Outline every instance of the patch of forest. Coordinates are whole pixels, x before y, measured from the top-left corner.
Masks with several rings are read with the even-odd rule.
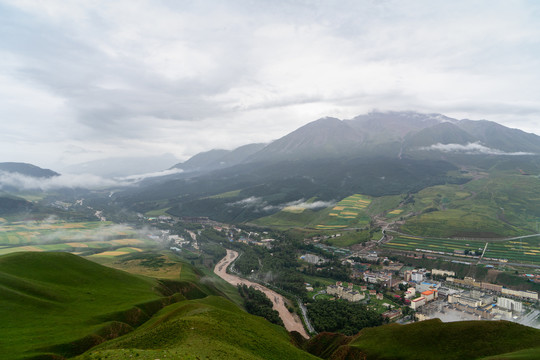
[[[279,317],[279,313],[275,310],[273,310],[273,306],[272,302],[268,299],[264,293],[251,287],[246,286],[245,284],[240,284],[242,285],[238,285],[238,290],[241,296],[244,300],[243,305],[247,312],[253,315],[264,317],[266,319],[270,322],[282,326],[284,326],[282,319]]]

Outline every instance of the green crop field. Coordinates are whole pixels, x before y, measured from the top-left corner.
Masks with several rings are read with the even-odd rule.
[[[52,221],[4,222],[0,223],[0,255],[21,251],[61,251],[81,253],[87,252],[92,254],[113,249],[119,252],[130,252],[136,250],[119,250],[119,248],[133,246],[137,248],[141,247],[146,248],[155,246],[155,242],[142,235],[138,234],[135,229],[124,225],[118,225],[107,222],[68,222],[56,220]]]
[[[411,236],[403,236],[395,236],[393,240],[383,245],[386,247],[410,251],[420,250],[427,253],[435,253],[451,255],[456,251],[461,252],[468,250],[472,252],[476,250],[483,251],[486,242],[475,240],[476,241],[461,239],[447,239],[427,238]],[[520,240],[496,241],[489,241],[488,246],[484,255],[484,259],[503,259],[516,262],[540,264],[540,237],[533,237]]]

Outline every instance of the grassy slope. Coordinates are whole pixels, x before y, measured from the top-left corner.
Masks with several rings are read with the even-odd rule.
[[[322,219],[326,218],[332,207],[320,210],[311,210],[307,209],[302,212],[297,213],[283,210],[271,215],[251,221],[251,223],[261,226],[265,226],[280,229],[286,229],[296,227],[315,227]]]
[[[50,346],[73,342],[91,334],[100,333],[114,318],[106,315],[131,309],[135,305],[159,299],[160,295],[154,289],[156,282],[102,266],[68,253],[14,253],[0,257],[0,318],[2,322],[0,329],[0,339],[9,341],[0,341],[0,354],[9,354],[15,359],[50,352],[63,352],[61,348],[53,349]]]
[[[153,252],[139,253],[141,259],[132,259],[124,257],[91,257],[92,261],[96,262],[103,265],[131,273],[164,280],[172,280],[182,282],[186,282],[197,283],[197,286],[202,287],[206,293],[222,295],[237,304],[242,304],[243,300],[238,293],[236,287],[232,286],[216,275],[211,270],[204,268],[195,268],[177,256],[167,251],[158,252]],[[163,266],[144,266],[145,254],[150,256],[158,254],[165,261]]]
[[[108,357],[122,359],[138,351],[129,348],[140,349],[142,358],[153,358],[169,354],[182,358],[198,357],[241,359],[279,358],[308,359],[312,356],[296,348],[291,344],[289,335],[283,328],[271,324],[262,318],[247,314],[234,303],[220,296],[207,296],[207,294],[224,294],[238,303],[242,301],[231,285],[219,283],[211,274],[184,264],[177,280],[162,280],[169,290],[182,292],[188,299],[164,308],[153,317],[149,317],[165,304],[154,288],[163,286],[156,280],[133,275],[97,264],[67,253],[16,253],[0,257],[0,316],[2,323],[0,330],[0,354],[9,359],[18,359],[43,355],[73,356],[98,343],[128,333],[116,340],[103,343],[97,355],[93,352],[83,357],[99,358]],[[151,350],[157,346],[163,348],[163,352]],[[181,334],[180,329],[190,330]],[[119,347],[119,350],[104,350]]]
[[[147,323],[133,332],[104,344],[81,356],[80,359],[125,359],[131,356],[141,359],[171,358],[176,359],[316,359],[292,345],[288,334],[283,328],[269,323],[262,318],[247,314],[230,302],[220,297],[210,296],[206,298],[176,303],[163,309]]]
[[[413,195],[414,201],[398,207],[400,202],[405,199],[405,195],[386,196],[374,198],[370,205],[360,212],[372,216],[397,209],[402,210],[398,215],[386,214],[389,219],[416,213],[420,214],[408,219],[403,231],[411,234],[440,237],[493,237],[516,236],[522,234],[530,234],[536,230],[536,221],[540,221],[540,189],[538,177],[524,176],[514,171],[497,171],[484,178],[479,178],[463,185],[441,185],[428,187]],[[327,222],[332,211],[332,207],[318,211],[307,211],[297,214],[284,211],[253,221],[253,223],[263,226],[272,226],[280,228],[301,227],[314,227],[318,224]]]
[[[533,348],[504,354],[492,356],[484,358],[484,360],[536,360],[540,359],[540,347],[536,347],[538,348]]]
[[[540,191],[539,182],[536,177],[504,173],[495,173],[489,177],[469,182],[462,187],[455,185],[446,185],[427,188],[415,195],[415,203],[406,207],[406,212],[413,211],[421,211],[432,206],[440,211],[429,212],[408,220],[403,230],[412,234],[435,236],[508,236],[531,233],[535,230],[535,223],[540,217]]]
[[[540,330],[505,321],[472,321],[444,323],[436,319],[407,325],[400,325],[394,324],[381,327],[365,329],[349,344],[352,348],[360,349],[372,359],[471,359],[516,351],[536,346],[540,341]]]

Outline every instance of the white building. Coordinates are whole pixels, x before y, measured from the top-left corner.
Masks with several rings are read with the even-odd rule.
[[[447,276],[455,276],[455,272],[453,271],[446,270],[432,269],[431,273],[432,275]]]
[[[425,273],[414,270],[411,275],[411,280],[414,282],[421,283],[424,279],[424,274]]]
[[[522,304],[521,302],[506,298],[500,297],[497,300],[497,306],[501,308],[510,310],[516,312],[521,312],[523,311]]]
[[[420,298],[413,299],[411,302],[410,307],[414,310],[415,310],[424,305],[425,305],[426,301],[427,300],[423,297],[418,297]]]

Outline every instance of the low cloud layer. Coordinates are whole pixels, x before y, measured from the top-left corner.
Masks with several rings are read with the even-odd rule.
[[[117,180],[124,181],[139,181],[148,178],[164,176],[178,174],[183,172],[183,170],[181,169],[169,169],[163,171],[148,173],[144,174],[132,175],[120,178],[117,178]]]
[[[296,201],[285,204],[286,205],[281,208],[302,209],[317,209],[329,207],[335,205],[335,202],[329,201],[323,201],[305,202],[304,199],[301,199]]]
[[[64,174],[48,178],[38,178],[24,175],[19,173],[0,171],[0,189],[10,188],[15,188],[21,190],[39,190],[46,191],[63,188],[80,188],[92,190],[133,185],[147,178],[157,177],[171,175],[180,173],[184,170],[178,169],[169,169],[164,171],[135,175],[119,178],[110,179],[90,174]]]
[[[456,153],[470,154],[472,155],[477,154],[500,155],[520,156],[521,155],[535,155],[534,153],[524,152],[507,152],[496,149],[490,148],[483,145],[479,142],[475,142],[473,143],[469,143],[465,145],[459,144],[443,144],[439,143],[432,145],[428,147],[421,147],[420,150],[431,150],[444,152],[451,153],[449,152]]]
[[[253,208],[257,211],[269,212],[278,211],[282,210],[286,208],[297,210],[302,210],[311,209],[311,210],[323,208],[332,206],[336,203],[332,201],[322,201],[306,202],[305,199],[301,199],[294,201],[286,203],[275,205],[271,205],[263,199],[259,197],[253,197],[253,196],[228,204],[231,206],[246,208]]]
[[[234,206],[238,206],[246,208],[250,207],[254,207],[265,204],[267,203],[261,198],[252,196],[229,204],[229,205]]]
[[[50,232],[37,236],[36,241],[40,243],[45,243],[56,242],[60,239],[68,239],[73,242],[80,241],[106,241],[115,238],[120,234],[133,232],[133,228],[127,225],[122,224],[104,225],[103,225],[93,229],[59,230]],[[55,218],[51,218],[51,222],[52,224],[56,223]]]
[[[63,188],[75,188],[96,189],[129,185],[130,183],[126,181],[122,181],[107,179],[97,176],[88,174],[78,175],[68,174],[47,178],[39,178],[23,175],[19,173],[0,172],[0,189],[11,187],[21,190],[41,190],[45,191]]]

